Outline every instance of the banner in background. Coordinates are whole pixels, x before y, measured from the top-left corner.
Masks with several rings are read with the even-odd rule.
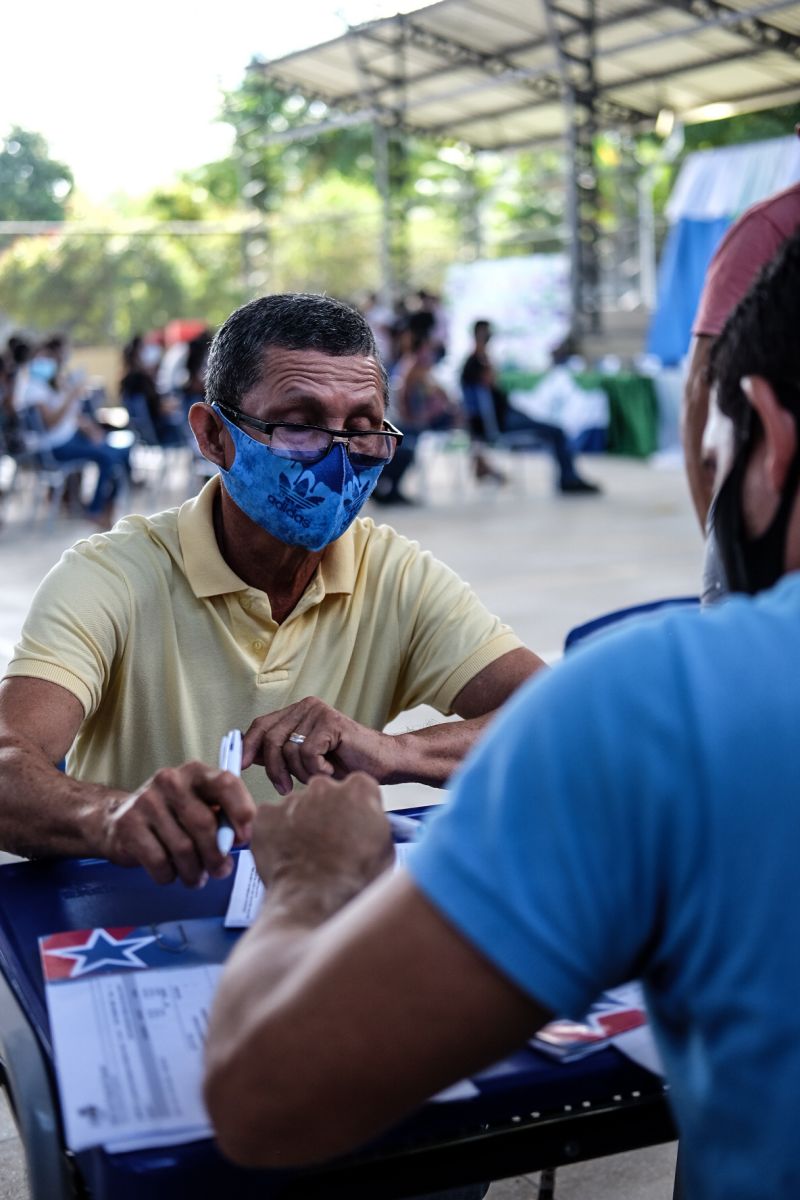
[[[539,372],[550,364],[550,351],[568,334],[570,318],[569,260],[565,254],[539,254],[496,260],[482,260],[467,264],[455,264],[449,268],[444,286],[449,325],[448,364],[455,373],[472,348],[472,328],[476,320],[487,319],[492,325],[491,357],[497,369],[517,368]]]

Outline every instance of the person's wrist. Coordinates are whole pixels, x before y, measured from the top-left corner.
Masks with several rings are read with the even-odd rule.
[[[264,911],[272,920],[279,919],[284,923],[307,928],[314,928],[323,923],[338,912],[367,886],[371,879],[354,872],[313,872],[279,867],[272,875],[267,885]]]
[[[85,837],[87,854],[92,856],[113,859],[113,819],[117,811],[129,798],[129,792],[104,791],[84,796],[79,815],[79,825]]]
[[[404,734],[380,734],[382,741],[380,757],[384,765],[378,778],[379,783],[389,785],[417,780],[420,766],[420,739],[411,732]]]

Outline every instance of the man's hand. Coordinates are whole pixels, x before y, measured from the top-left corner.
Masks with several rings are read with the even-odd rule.
[[[255,719],[244,735],[242,767],[261,764],[279,795],[287,795],[293,788],[292,776],[304,784],[319,775],[340,779],[361,770],[382,785],[412,781],[442,787],[462,761],[492,715],[525,680],[546,664],[528,649],[519,646],[490,663],[465,684],[453,700],[452,709],[463,720],[446,721],[401,734],[387,734],[367,727],[311,696],[278,711]]]
[[[397,738],[375,731],[349,718],[318,698],[309,697],[276,712],[255,719],[243,737],[242,768],[255,764],[263,765],[269,778],[280,795],[287,795],[293,789],[292,776],[304,784],[319,774],[341,780],[354,771],[363,771],[379,781],[387,781],[394,763],[400,754],[401,746]]]
[[[222,879],[232,871],[233,860],[219,851],[216,841],[217,823],[214,808],[223,809],[234,828],[238,842],[249,841],[256,810],[255,804],[241,779],[227,771],[222,771],[198,762],[189,762],[179,767],[159,769],[137,792],[112,800],[102,821],[103,854],[112,861],[124,866],[142,865],[158,884],[171,883],[176,877],[190,887],[202,886],[209,876]]]
[[[342,783],[321,777],[315,778],[306,791],[292,796],[283,804],[262,806],[256,818],[251,846],[259,872],[268,888],[267,896],[278,903],[299,907],[298,917],[328,917],[391,865],[394,853],[389,823],[382,809],[379,786],[365,774],[355,773]]]

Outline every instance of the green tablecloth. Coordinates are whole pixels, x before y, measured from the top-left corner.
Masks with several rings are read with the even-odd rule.
[[[658,446],[658,402],[653,380],[649,377],[623,372],[613,375],[605,375],[595,371],[588,371],[575,375],[576,381],[584,388],[603,388],[609,400],[609,421],[606,452],[636,457],[646,457],[655,452]],[[500,373],[500,385],[507,391],[533,389],[543,376],[539,374],[515,370]]]

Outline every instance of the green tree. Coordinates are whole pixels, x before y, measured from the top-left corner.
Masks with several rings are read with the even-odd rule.
[[[725,145],[730,145],[785,136],[791,133],[800,119],[800,104],[794,104],[757,112],[743,113],[729,118],[687,126],[684,132],[685,152]]]
[[[193,239],[168,236],[45,236],[18,238],[0,258],[0,309],[18,325],[38,330],[63,329],[79,344],[123,343],[135,332],[159,327],[175,316],[197,316],[215,325],[243,299],[239,274],[230,264],[237,261],[238,238],[220,236]]]
[[[293,142],[265,145],[265,135],[282,133],[318,122],[333,115],[324,103],[296,93],[287,93],[277,88],[260,73],[254,63],[238,87],[225,94],[220,119],[233,126],[235,140],[234,160],[238,174],[240,195],[249,206],[262,213],[275,211],[287,194],[298,193],[330,171],[361,182],[371,183],[374,171],[371,128],[366,125],[333,130]]]
[[[41,134],[15,126],[3,141],[0,150],[0,221],[33,220],[57,221],[64,219],[68,200],[74,184],[72,172],[68,166],[50,157],[48,144]]]

